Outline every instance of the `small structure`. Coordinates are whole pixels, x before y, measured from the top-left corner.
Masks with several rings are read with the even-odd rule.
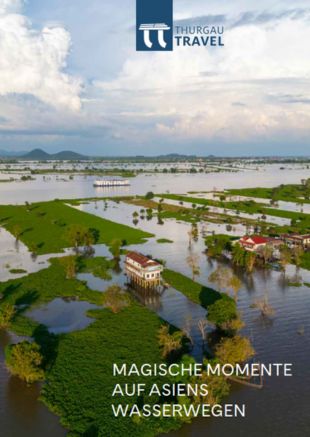
[[[159,263],[139,253],[135,252],[130,252],[126,255],[125,264],[125,270],[128,277],[131,282],[144,288],[155,288],[161,284],[161,273],[163,270],[163,266]]]
[[[282,240],[290,247],[292,248],[298,246],[302,247],[304,249],[309,249],[310,247],[310,234],[305,235],[293,234],[285,234],[281,236]]]
[[[243,237],[238,241],[241,246],[246,250],[251,251],[256,251],[267,245],[269,243],[269,239],[265,237],[252,235],[253,236],[245,236]]]
[[[130,181],[127,179],[118,179],[112,178],[114,179],[110,179],[96,180],[93,185],[95,186],[93,187],[101,187],[120,186],[128,186],[130,185]]]

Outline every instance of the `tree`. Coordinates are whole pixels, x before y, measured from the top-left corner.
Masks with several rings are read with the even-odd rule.
[[[216,284],[219,290],[223,290],[223,289],[227,288],[227,284],[229,280],[231,275],[231,270],[228,268],[220,265],[210,274],[209,279],[209,281]]]
[[[169,329],[168,325],[162,325],[159,330],[158,335],[158,339],[159,345],[162,350],[162,355],[164,358],[168,358],[171,354],[172,352],[176,352],[180,350],[182,347],[182,342],[183,334],[179,331],[177,331],[172,334],[169,333]]]
[[[240,280],[237,276],[233,274],[230,279],[228,285],[229,283],[229,287],[233,290],[234,298],[235,302],[237,302],[237,296],[242,284]]]
[[[100,238],[100,231],[98,229],[94,228],[90,228],[89,231],[90,234],[92,235],[93,243],[94,244],[98,243]]]
[[[116,314],[116,313],[120,312],[123,308],[129,305],[129,298],[128,294],[119,286],[117,285],[113,285],[109,287],[108,287],[103,296],[103,305],[108,308],[110,308],[112,312]]]
[[[60,262],[63,266],[65,270],[66,278],[67,279],[71,279],[75,278],[77,271],[77,260],[75,256],[71,255],[70,256],[64,257],[59,260]]]
[[[9,304],[6,304],[0,307],[0,329],[5,329],[9,328],[10,325],[13,318],[15,314],[15,310],[14,306]]]
[[[232,320],[237,318],[237,313],[236,304],[234,300],[227,296],[223,296],[223,297],[219,299],[213,304],[208,307],[208,313],[207,317],[209,321],[214,324],[217,328],[225,330],[225,324],[232,321]]]
[[[248,338],[237,335],[231,338],[223,338],[217,346],[215,350],[215,355],[222,363],[226,363],[234,365],[238,363],[242,363],[246,361],[255,355],[255,351]]]
[[[194,282],[195,278],[195,277],[200,275],[199,259],[199,255],[193,253],[189,253],[191,254],[186,258],[187,263],[190,268],[192,272],[192,278]]]
[[[17,240],[15,241],[19,241],[20,237],[22,233],[22,231],[20,225],[16,224],[17,225],[14,225],[11,231],[11,232],[15,238]]]
[[[15,345],[11,345],[6,348],[6,364],[9,370],[12,374],[17,376],[29,384],[34,382],[39,381],[44,379],[44,372],[42,367],[43,357],[40,351],[40,347],[36,343],[32,343],[24,341]]]
[[[248,273],[252,273],[256,260],[256,254],[253,252],[246,251],[245,258],[245,263],[246,269]]]
[[[196,242],[198,241],[199,234],[198,229],[197,223],[193,223],[191,226],[191,232],[193,240]]]
[[[221,234],[209,236],[205,239],[205,243],[207,247],[207,252],[208,256],[213,257],[217,257],[221,256],[224,250],[230,250],[231,248],[231,244],[230,237],[226,235],[222,234]]]
[[[266,264],[271,260],[271,259],[273,255],[273,247],[271,245],[267,244],[263,246],[260,251],[259,251],[263,259],[265,265]]]
[[[115,260],[119,260],[121,252],[122,241],[118,239],[114,239],[110,244],[110,250]]]
[[[291,261],[292,257],[290,250],[286,245],[282,245],[281,247],[280,245],[280,264],[281,264],[284,271],[285,274],[287,263],[288,265]]]
[[[300,267],[302,259],[304,252],[303,248],[300,246],[295,246],[292,251],[293,258],[296,266],[299,267]]]
[[[275,312],[271,305],[269,304],[267,296],[264,297],[264,298],[256,300],[253,305],[253,307],[259,309],[263,317],[271,317],[273,316]]]
[[[83,226],[76,224],[73,225],[69,226],[68,231],[67,229],[66,237],[70,245],[75,247],[76,249],[80,246],[86,245],[84,246],[90,247],[94,242],[94,231]]]
[[[243,267],[245,265],[245,261],[246,253],[247,253],[240,244],[238,244],[238,243],[234,245],[232,251],[232,259],[233,263],[237,266]]]
[[[145,198],[145,199],[150,200],[154,198],[154,193],[150,191],[146,193]]]

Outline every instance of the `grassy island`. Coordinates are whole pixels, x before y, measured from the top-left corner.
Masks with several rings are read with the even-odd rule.
[[[0,205],[0,224],[25,244],[30,250],[40,254],[57,253],[72,245],[67,237],[69,227],[77,225],[98,231],[98,239],[97,243],[101,243],[109,245],[114,239],[119,239],[125,244],[137,244],[142,243],[152,235],[143,231],[113,222],[73,208],[60,201],[43,202],[20,206]]]

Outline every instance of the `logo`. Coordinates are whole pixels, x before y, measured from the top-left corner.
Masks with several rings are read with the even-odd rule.
[[[173,51],[173,0],[136,0],[137,13],[136,32],[136,47],[137,51]]]

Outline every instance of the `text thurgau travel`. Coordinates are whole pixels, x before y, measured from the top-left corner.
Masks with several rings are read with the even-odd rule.
[[[224,46],[224,42],[223,41],[222,36],[197,36],[179,35],[174,36],[176,43],[177,46],[212,46],[210,47],[217,46]]]

